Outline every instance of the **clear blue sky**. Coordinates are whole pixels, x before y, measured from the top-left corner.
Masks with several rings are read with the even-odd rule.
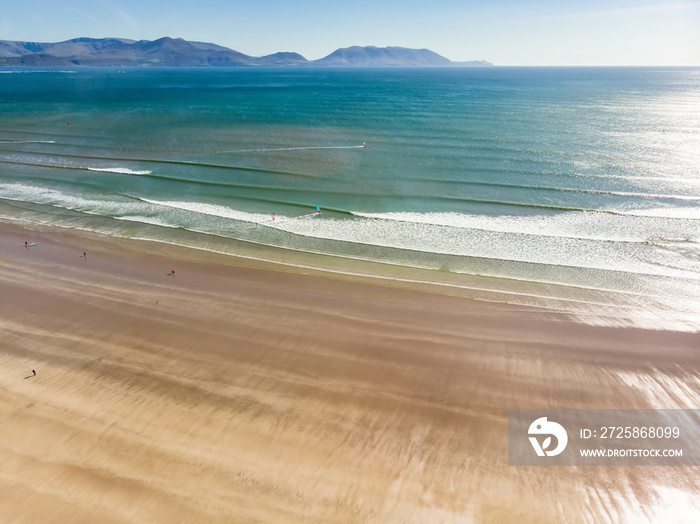
[[[327,0],[247,0],[34,0],[30,1],[0,0],[0,39],[53,42],[82,36],[95,37],[109,36],[151,40],[166,36],[217,43],[249,55],[259,56],[279,51],[296,51],[311,59],[321,58],[338,48],[353,45],[398,46],[431,49],[454,61],[484,59],[499,65],[700,65],[700,0],[563,0],[432,0]]]

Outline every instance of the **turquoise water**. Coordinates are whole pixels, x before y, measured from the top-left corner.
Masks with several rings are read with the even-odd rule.
[[[44,224],[171,243],[299,265],[430,281],[473,290],[478,297],[517,303],[544,305],[600,323],[627,323],[661,328],[700,329],[700,69],[598,68],[374,69],[76,69],[72,70],[0,69],[0,215],[6,221]]]

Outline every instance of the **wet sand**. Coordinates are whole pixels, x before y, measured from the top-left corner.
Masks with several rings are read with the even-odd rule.
[[[160,246],[1,225],[0,234],[0,513],[4,522],[552,522],[694,521],[700,513],[700,468],[629,467],[625,468],[520,468],[507,465],[507,410],[520,408],[698,408],[700,404],[700,334],[582,325],[549,310],[502,305],[395,286],[386,281],[356,281],[323,274],[304,274],[277,267]],[[25,250],[24,241],[39,243]]]

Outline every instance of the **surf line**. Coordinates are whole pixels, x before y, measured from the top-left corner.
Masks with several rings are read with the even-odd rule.
[[[361,145],[347,146],[308,146],[298,147],[276,148],[263,148],[255,149],[233,150],[219,152],[219,154],[239,153],[258,152],[268,152],[289,151],[312,150],[324,150],[347,149],[362,149],[366,148],[366,142]]]
[[[89,159],[105,160],[117,162],[142,162],[184,165],[209,168],[215,168],[264,173],[287,175],[310,178],[314,178],[314,175],[288,171],[262,168],[237,166],[180,160],[129,158],[79,155],[68,154],[64,153],[52,153],[30,152],[18,150],[2,150],[20,153],[28,153],[38,155],[70,158]],[[29,165],[33,165],[41,167],[58,167],[70,169],[79,169],[88,170],[88,167],[74,166],[62,166],[6,160],[0,160],[0,162],[12,164]]]
[[[48,143],[52,144],[57,143],[53,140],[14,140],[0,139],[0,144],[4,144],[5,143],[9,144],[40,143]]]
[[[295,220],[308,218],[321,215],[321,209],[319,205],[316,205],[316,209],[315,212],[295,217],[284,217],[278,218],[274,212],[272,214],[272,221],[277,223],[281,221]]]

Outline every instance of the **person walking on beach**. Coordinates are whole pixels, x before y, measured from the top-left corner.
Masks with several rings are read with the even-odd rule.
[[[29,242],[25,241],[25,248],[28,249],[28,243]]]
[[[32,371],[33,376],[36,376],[36,372],[34,368]]]

